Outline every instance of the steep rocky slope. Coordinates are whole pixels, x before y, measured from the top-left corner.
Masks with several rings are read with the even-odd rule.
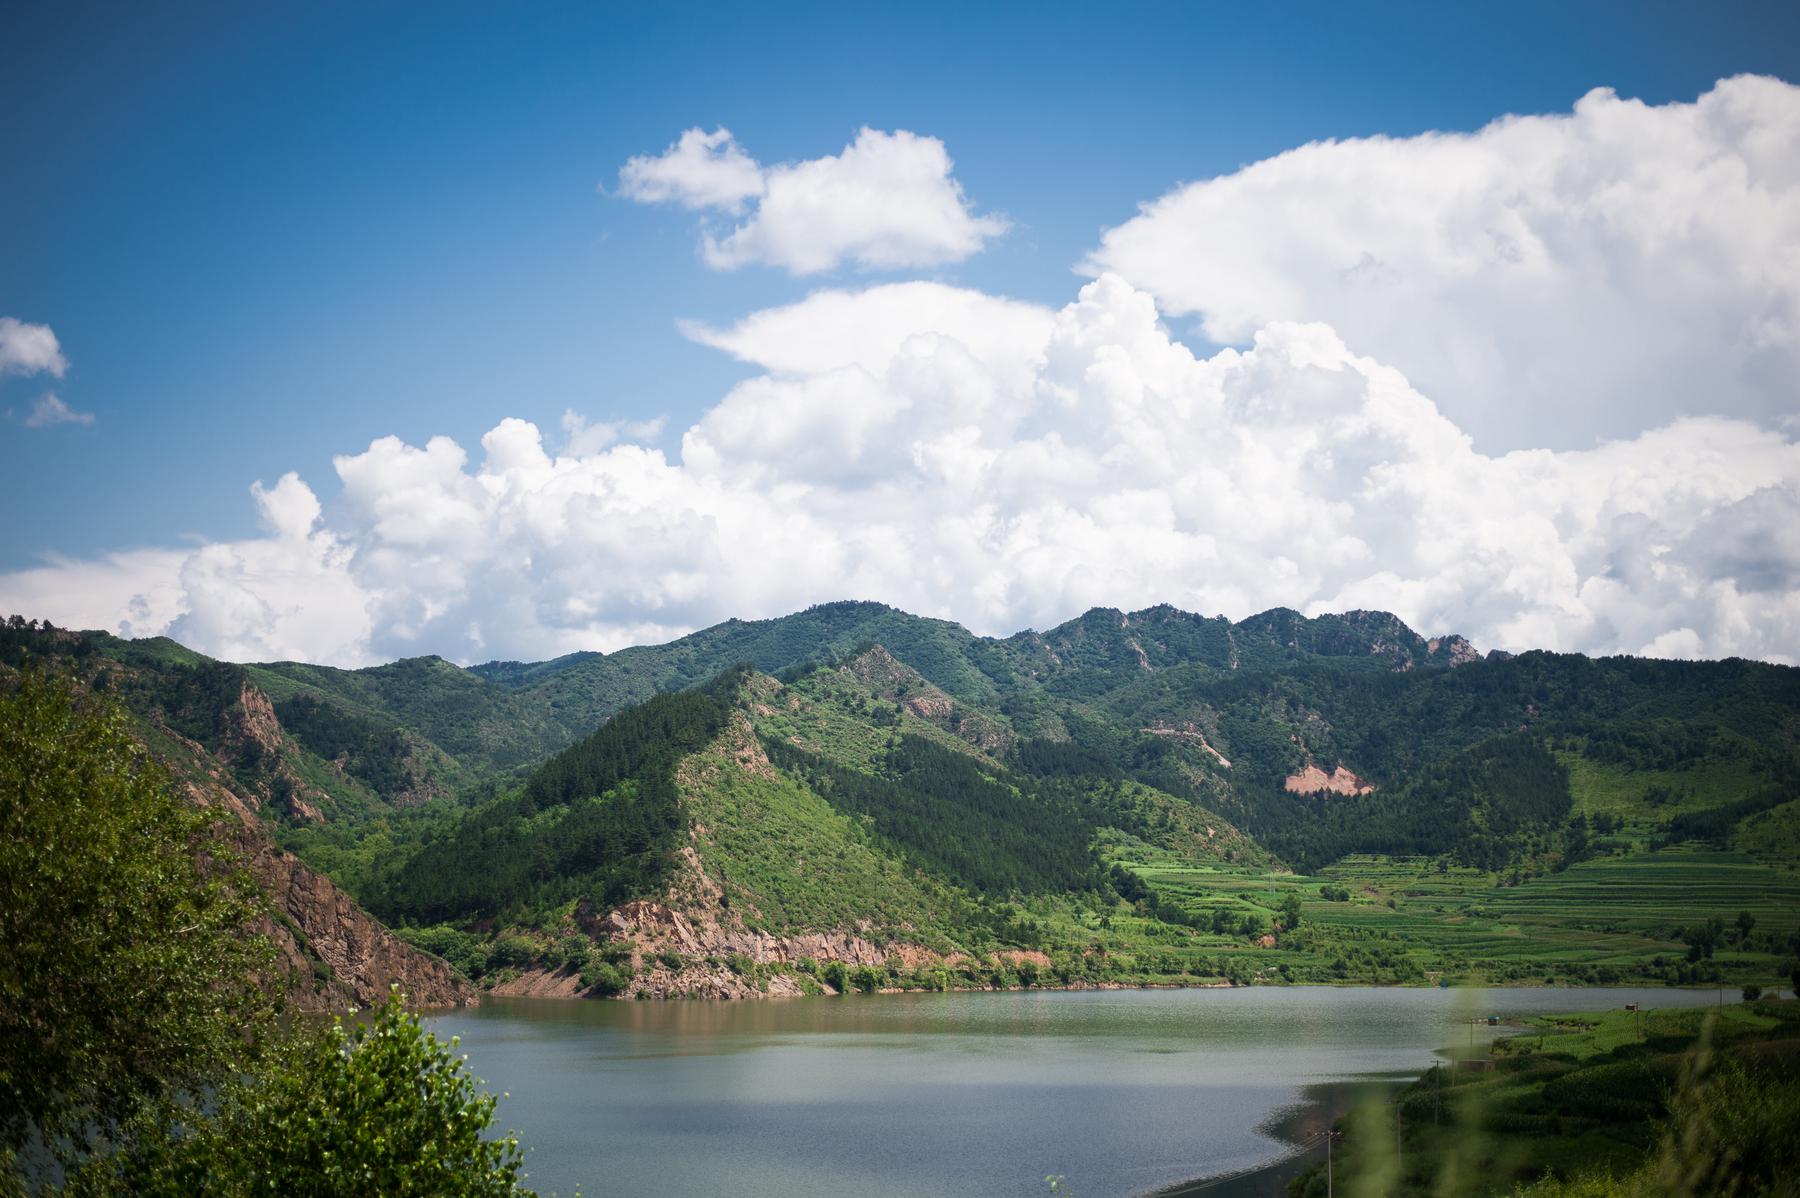
[[[276,947],[275,965],[289,1005],[300,1010],[335,1010],[376,1003],[396,985],[416,1007],[462,1006],[478,1000],[475,989],[443,960],[418,950],[392,934],[329,879],[274,843],[265,816],[316,821],[332,799],[309,783],[296,765],[302,755],[286,736],[267,696],[240,674],[200,689],[226,701],[202,719],[187,705],[174,723],[209,730],[210,748],[171,724],[168,709],[145,701],[147,695],[168,691],[137,667],[93,654],[74,654],[75,639],[52,631],[32,636],[32,663],[65,673],[91,689],[121,696],[147,749],[164,764],[180,789],[196,804],[218,813],[220,836],[235,849],[269,899],[269,911],[257,929]],[[0,668],[0,686],[6,673],[25,664],[16,628]]]

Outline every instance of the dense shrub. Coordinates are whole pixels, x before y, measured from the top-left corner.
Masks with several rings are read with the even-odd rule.
[[[124,1198],[129,1195],[185,1195],[194,1198],[512,1198],[531,1194],[521,1185],[523,1156],[514,1137],[487,1138],[496,1099],[482,1092],[447,1046],[425,1031],[394,994],[364,1023],[335,1022],[328,1031],[300,1034],[254,1075],[225,1087],[211,1115],[189,1116],[179,1133],[165,1126],[150,1127],[118,1153],[90,1161],[75,1173],[62,1192],[69,1198]]]
[[[581,985],[602,997],[613,997],[625,991],[635,976],[631,967],[603,961],[591,961],[580,975]]]

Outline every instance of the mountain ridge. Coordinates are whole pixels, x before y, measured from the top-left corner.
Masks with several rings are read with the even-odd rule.
[[[1800,840],[1800,670],[1744,661],[1697,663],[1530,652],[1480,655],[1460,636],[1424,638],[1388,612],[1355,611],[1309,618],[1279,607],[1236,623],[1160,605],[1132,612],[1097,607],[1052,628],[995,639],[876,603],[844,602],[763,621],[728,621],[661,645],[464,668],[428,655],[352,672],[302,663],[221,664],[170,642],[56,632],[79,660],[118,663],[135,679],[119,696],[153,726],[181,732],[257,803],[254,816],[274,839],[417,944],[491,986],[533,993],[747,994],[877,987],[1258,979],[1400,981],[1473,968],[1519,977],[1490,937],[1456,952],[1429,946],[1495,919],[1478,899],[1618,865],[1656,878],[1676,860],[1658,846],[1696,844],[1696,869],[1786,895]],[[1605,953],[1573,936],[1579,912],[1546,924],[1568,967],[1652,977],[1684,944],[1672,919]],[[1398,913],[1437,878],[1462,886],[1423,926]],[[1335,880],[1400,868],[1430,871],[1399,888]],[[234,728],[249,715],[275,750],[251,750]],[[8,635],[20,646],[48,634],[15,620]]]

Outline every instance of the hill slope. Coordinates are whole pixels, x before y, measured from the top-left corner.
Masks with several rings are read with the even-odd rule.
[[[219,813],[231,841],[270,900],[270,912],[257,929],[272,941],[290,1005],[308,1011],[378,1004],[397,985],[416,1006],[453,1006],[475,1001],[474,989],[444,961],[419,951],[381,926],[331,879],[278,846],[273,831],[280,820],[323,819],[322,809],[340,810],[340,803],[380,802],[352,779],[336,795],[308,781],[331,771],[286,736],[270,704],[243,668],[214,662],[165,641],[132,648],[95,634],[76,635],[14,623],[0,627],[0,686],[27,664],[69,676],[88,690],[117,696],[133,720],[136,734],[193,803]]]

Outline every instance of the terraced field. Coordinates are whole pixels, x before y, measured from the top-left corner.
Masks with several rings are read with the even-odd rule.
[[[1665,931],[1706,916],[1733,917],[1739,910],[1750,910],[1760,925],[1790,932],[1800,925],[1800,879],[1735,852],[1669,849],[1658,852],[1592,860],[1498,893],[1493,905],[1507,916],[1523,921],[1597,924],[1646,933]]]
[[[1349,857],[1316,876],[1142,863],[1133,866],[1162,899],[1199,918],[1209,931],[1190,940],[1196,950],[1244,949],[1244,938],[1210,934],[1209,916],[1220,908],[1272,924],[1289,893],[1301,897],[1302,927],[1257,959],[1297,980],[1328,980],[1338,959],[1383,958],[1394,980],[1483,978],[1502,981],[1622,982],[1665,979],[1669,967],[1685,961],[1689,947],[1678,938],[1682,928],[1715,917],[1734,928],[1741,911],[1754,918],[1754,933],[1741,944],[1720,944],[1710,959],[1724,982],[1773,981],[1783,976],[1787,940],[1800,930],[1800,876],[1738,852],[1681,847],[1598,858],[1507,886],[1491,874],[1405,858]],[[1396,952],[1412,963],[1411,970],[1392,962]],[[1338,902],[1323,897],[1327,890],[1349,895]]]

